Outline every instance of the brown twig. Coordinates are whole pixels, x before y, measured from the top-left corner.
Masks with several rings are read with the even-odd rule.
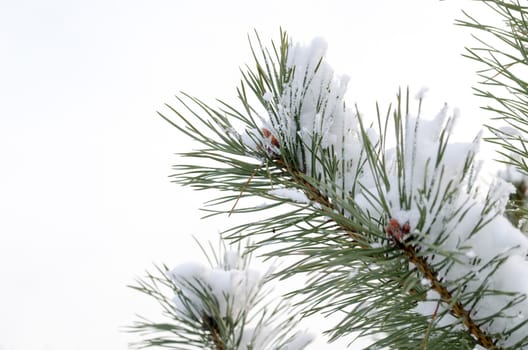
[[[205,329],[210,333],[213,343],[215,344],[216,350],[224,350],[225,348],[224,342],[222,340],[220,334],[220,330],[218,325],[215,319],[209,315],[203,314],[202,319],[203,324]]]
[[[244,185],[236,199],[234,204],[228,215],[228,218],[233,213],[241,197],[249,185],[249,184],[256,174],[260,168],[260,166],[258,166],[252,173]]]
[[[294,182],[301,185],[308,199],[321,205],[321,206],[329,211],[335,211],[336,207],[327,196],[322,194],[315,186],[306,180],[304,174],[298,170],[288,165],[280,159],[275,160],[275,162],[281,170],[282,169],[286,173],[292,176]],[[361,235],[357,233],[353,230],[347,228],[342,225],[338,225],[347,233],[347,235],[351,238],[358,244],[363,248],[368,248],[368,246],[364,244]]]

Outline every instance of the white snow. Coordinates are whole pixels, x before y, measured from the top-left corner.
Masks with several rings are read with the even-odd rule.
[[[309,205],[310,201],[307,197],[306,194],[298,189],[290,188],[278,188],[268,191],[270,195],[290,200],[297,203],[305,203]]]
[[[427,87],[423,87],[416,93],[415,98],[417,100],[423,100],[426,96],[426,95],[429,90],[429,88]]]
[[[178,266],[169,272],[169,276],[181,287],[185,296],[190,299],[192,304],[196,306],[200,306],[207,315],[212,315],[217,313],[212,310],[207,310],[207,306],[203,305],[202,297],[196,291],[200,285],[208,286],[211,296],[216,299],[220,313],[224,317],[230,316],[236,319],[244,312],[250,309],[255,298],[265,280],[266,276],[262,276],[258,271],[249,268],[242,270],[237,268],[240,257],[234,257],[232,251],[228,251],[224,258],[225,264],[214,268],[206,268],[200,264],[192,263],[186,263]],[[182,301],[176,301],[180,305]]]
[[[312,342],[313,342],[314,338],[313,334],[310,333],[306,331],[301,331],[303,332],[297,332],[294,336],[292,340],[288,343],[286,350],[299,350],[303,349]]]
[[[332,69],[323,59],[327,46],[323,40],[315,39],[309,46],[298,45],[290,47],[288,58],[288,66],[296,68],[292,79],[285,87],[277,108],[278,112],[277,119],[271,113],[269,123],[273,129],[280,130],[284,139],[280,140],[281,144],[291,146],[301,144],[305,146],[300,148],[296,156],[299,169],[316,178],[323,173],[323,167],[318,158],[310,158],[311,151],[318,153],[324,150],[332,150],[340,154],[343,160],[343,165],[337,175],[338,181],[338,189],[350,188],[352,184],[354,172],[357,168],[357,164],[351,161],[357,159],[360,151],[357,134],[358,125],[353,110],[344,107],[344,96],[349,80],[348,76],[335,77]]]
[[[267,91],[263,96],[263,99],[268,102],[270,103],[273,102],[273,94],[271,92]]]
[[[261,139],[262,138],[258,136],[252,131],[245,130],[240,136],[242,143],[247,146],[250,150],[257,151],[258,149],[258,145],[257,140]]]

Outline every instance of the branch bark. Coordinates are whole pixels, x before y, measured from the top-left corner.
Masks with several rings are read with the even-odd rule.
[[[202,319],[202,320],[204,327],[209,333],[215,346],[215,350],[224,350],[225,346],[223,341],[220,335],[220,330],[218,325],[215,319],[209,315],[203,314]]]
[[[453,296],[439,280],[435,271],[430,267],[422,256],[418,256],[414,246],[410,245],[406,245],[400,241],[396,241],[396,245],[403,251],[408,258],[431,284],[431,287],[440,295],[442,299],[447,305],[451,305],[451,312],[457,317],[461,319],[468,330],[476,339],[479,345],[491,350],[500,350],[500,348],[496,346],[492,338],[481,329],[477,323],[472,319],[470,314],[460,302],[453,303]]]

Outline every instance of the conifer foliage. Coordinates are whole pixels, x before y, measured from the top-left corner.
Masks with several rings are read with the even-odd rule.
[[[261,287],[273,277],[287,278],[299,274],[311,274],[306,283],[290,294],[301,300],[302,316],[317,313],[339,315],[340,321],[327,330],[332,340],[358,332],[360,336],[373,336],[369,349],[472,349],[479,346],[488,349],[528,349],[528,260],[528,239],[505,215],[514,186],[498,176],[492,183],[479,180],[481,165],[477,160],[481,135],[466,143],[453,143],[450,138],[459,112],[441,105],[436,116],[422,115],[422,103],[426,102],[422,92],[411,98],[409,91],[399,92],[393,105],[377,106],[377,115],[371,118],[345,103],[348,78],[336,75],[325,58],[326,44],[318,39],[307,45],[295,45],[283,31],[278,41],[265,46],[257,35],[250,41],[254,63],[244,71],[238,91],[238,107],[219,101],[216,108],[184,93],[177,97],[177,106],[167,106],[174,114],[159,114],[176,128],[202,146],[183,155],[185,161],[175,166],[174,182],[201,190],[223,191],[205,208],[213,215],[230,215],[259,212],[258,218],[224,232],[226,241],[253,241],[248,249],[269,257],[294,259],[293,263],[272,274],[257,275],[230,252],[209,271],[193,264],[171,271],[162,269],[159,277],[150,276],[135,287],[159,300],[172,320],[166,324],[139,322],[134,330],[173,332],[171,342],[163,335],[147,340],[143,345],[161,345],[178,349],[303,349],[311,337],[293,331],[294,318],[281,318],[282,303],[270,311],[257,307]],[[527,81],[512,78],[514,95],[510,100],[486,94],[503,105],[498,111],[516,130],[526,123]],[[525,56],[518,61],[526,66],[526,7],[494,0],[492,5],[508,14],[516,48]],[[493,128],[511,163],[525,174],[526,151],[517,151],[513,143],[524,145],[521,134],[505,137],[502,129]],[[488,74],[488,81],[513,66],[477,57],[496,71]],[[265,200],[263,206],[245,205],[252,196]],[[170,288],[169,296],[158,289],[160,283]],[[470,25],[496,35],[490,27]],[[487,53],[495,58],[495,50]]]
[[[184,263],[170,270],[166,267],[158,268],[157,274],[150,274],[131,287],[156,299],[162,307],[168,322],[153,322],[143,319],[132,326],[130,330],[142,333],[144,339],[135,345],[139,347],[148,347],[155,346],[174,349],[202,349],[227,350],[231,349],[296,350],[302,349],[311,342],[313,337],[305,331],[295,331],[294,327],[298,321],[297,312],[285,301],[275,301],[271,298],[273,294],[269,284],[272,270],[263,273],[250,267],[251,255],[246,253],[244,246],[228,247],[222,243],[215,250],[211,244],[209,253],[200,245],[209,260],[209,266],[198,263]]]

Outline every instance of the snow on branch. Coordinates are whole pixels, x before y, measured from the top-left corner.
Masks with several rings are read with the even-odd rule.
[[[158,336],[143,339],[142,345],[166,345],[170,347],[175,344],[179,344],[186,349],[197,349],[210,348],[216,350],[245,350],[249,349],[262,350],[302,350],[313,340],[313,336],[305,331],[295,331],[298,320],[294,311],[286,299],[278,301],[273,300],[273,290],[269,286],[271,270],[264,273],[249,267],[250,259],[242,250],[223,246],[220,250],[212,253],[217,259],[209,266],[194,262],[183,263],[170,270],[166,269],[160,278],[149,274],[147,279],[138,281],[139,285],[132,288],[155,297],[165,308],[169,321],[163,324],[146,321],[135,325],[132,329],[139,332],[163,332]],[[169,289],[161,292],[160,285],[165,285]],[[169,331],[166,335],[163,331]]]

